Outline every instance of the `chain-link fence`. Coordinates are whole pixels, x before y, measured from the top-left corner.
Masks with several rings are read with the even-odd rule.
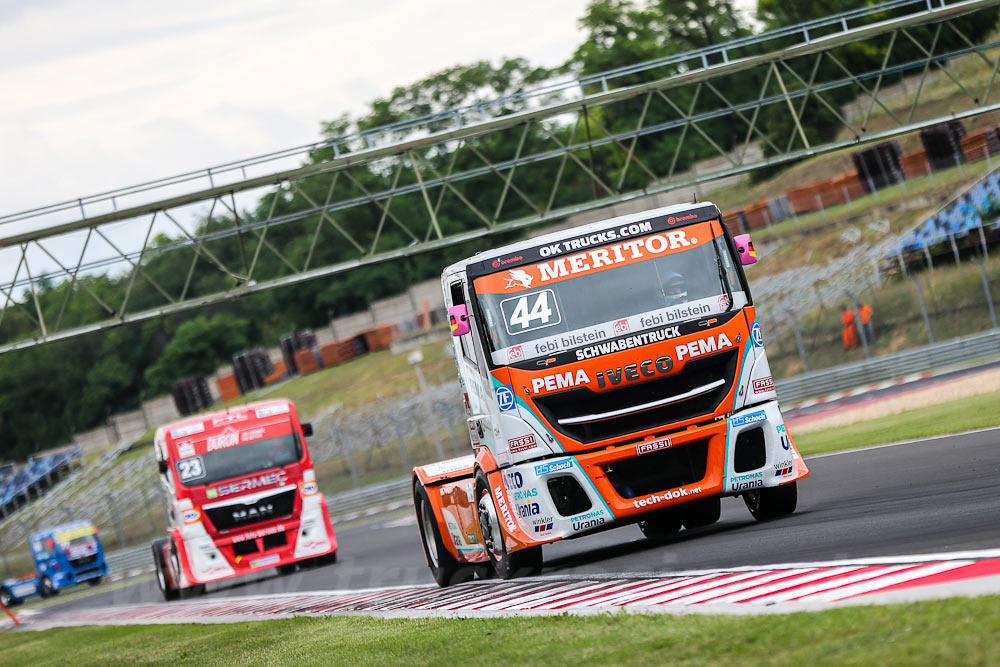
[[[314,435],[310,447],[316,466],[318,479],[322,481],[324,490],[334,493],[408,475],[414,466],[466,454],[471,451],[467,431],[460,384],[453,382],[429,388],[423,393],[409,393],[380,398],[373,403],[348,409],[339,408],[313,419]]]
[[[790,317],[792,325],[767,339],[768,355],[774,377],[786,377],[896,352],[913,347],[997,328],[997,306],[1000,302],[1000,258],[981,259],[972,254],[956,263],[936,263],[932,269],[925,264],[911,264],[879,286],[873,282],[859,290],[841,289],[838,299],[817,300],[814,310],[802,317]]]

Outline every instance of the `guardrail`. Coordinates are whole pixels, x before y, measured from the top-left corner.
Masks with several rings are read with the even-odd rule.
[[[895,354],[783,379],[776,382],[776,390],[780,401],[794,402],[864,385],[898,378],[914,373],[1000,356],[1000,331],[993,331],[959,338],[948,341],[910,349]]]
[[[113,575],[127,572],[131,570],[153,568],[152,552],[150,544],[144,544],[139,546],[107,553],[105,558],[110,572]]]

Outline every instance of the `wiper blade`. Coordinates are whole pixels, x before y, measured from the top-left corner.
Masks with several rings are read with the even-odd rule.
[[[728,281],[725,276],[725,272],[722,261],[721,252],[718,246],[718,238],[715,242],[717,269],[721,284],[726,293],[728,302],[724,312],[729,312],[733,307],[733,297],[731,288]]]

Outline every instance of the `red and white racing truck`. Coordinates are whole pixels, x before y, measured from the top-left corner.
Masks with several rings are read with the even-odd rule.
[[[414,503],[427,562],[440,586],[466,579],[487,567],[506,578],[540,570],[543,544],[635,522],[648,537],[661,539],[681,529],[708,525],[719,519],[721,497],[742,496],[755,519],[766,519],[794,512],[797,500],[796,482],[809,474],[782,421],[744,266],[758,261],[749,235],[731,236],[711,202],[656,209],[550,234],[483,253],[446,268],[442,280],[451,323],[458,372],[464,391],[473,455],[414,469]]]
[[[328,563],[336,560],[337,544],[324,496],[319,492],[305,438],[312,435],[311,425],[300,423],[294,403],[281,399],[249,404],[180,421],[158,428],[153,444],[162,486],[167,499],[168,537],[153,540],[152,548],[159,586],[166,600],[176,599],[183,592],[202,593],[206,583],[276,567],[284,571],[294,570],[298,562]]]

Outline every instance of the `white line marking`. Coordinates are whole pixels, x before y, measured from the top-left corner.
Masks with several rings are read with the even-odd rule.
[[[793,590],[781,591],[767,597],[754,600],[752,604],[779,602],[801,599],[806,599],[812,595],[831,590],[840,589],[846,586],[892,574],[911,567],[911,565],[898,565],[879,569],[867,569],[829,581],[825,581]]]
[[[640,584],[631,590],[615,592],[604,594],[592,599],[581,602],[574,606],[579,608],[609,605],[616,605],[619,601],[623,601],[650,594],[650,591],[662,586],[664,582],[656,581],[651,581]]]
[[[726,593],[734,593],[738,591],[758,591],[762,585],[780,578],[788,577],[789,575],[804,574],[812,570],[799,569],[801,570],[783,570],[764,575],[749,581],[744,581],[713,588],[709,590],[675,599],[665,604],[694,604],[709,600],[714,603],[711,599]]]
[[[879,449],[926,442],[947,438],[963,436],[994,431],[1000,431],[1000,426],[995,426],[952,433],[925,437],[865,447],[815,455],[804,457],[806,460],[850,454],[862,453],[868,451]]]
[[[810,596],[808,600],[834,601],[856,596],[910,580],[924,578],[936,574],[961,567],[972,563],[972,561],[955,561],[944,563],[928,565],[917,569],[864,582],[845,588],[840,588],[824,593],[820,593]]]
[[[555,604],[560,604],[571,598],[592,593],[597,589],[607,584],[593,584],[588,586],[584,585],[576,588],[566,588],[560,591],[546,591],[526,596],[521,600],[509,600],[504,606],[509,609],[548,608]],[[499,607],[485,607],[482,609],[501,608]]]
[[[839,567],[841,568],[824,569],[809,571],[805,574],[780,581],[776,583],[726,595],[709,601],[709,604],[728,603],[733,603],[791,588],[801,586],[811,581],[847,573],[859,569],[855,567]]]
[[[658,604],[662,604],[670,600],[686,596],[690,594],[718,587],[724,584],[733,583],[755,577],[760,576],[761,572],[743,572],[717,578],[713,578],[693,585],[679,587],[672,591],[656,595],[648,599],[642,600],[641,603],[651,605]],[[634,604],[639,602],[635,602],[626,604]]]

